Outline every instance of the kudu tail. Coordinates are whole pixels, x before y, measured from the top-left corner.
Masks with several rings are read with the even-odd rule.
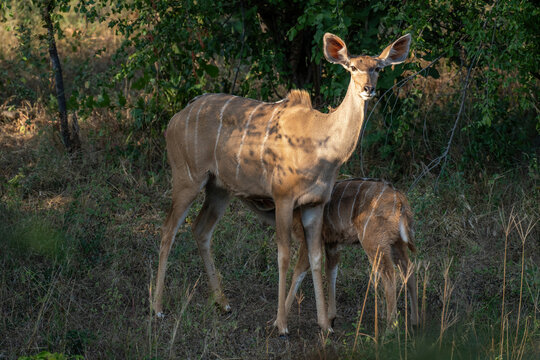
[[[402,195],[401,204],[401,211],[399,223],[399,229],[401,240],[406,243],[411,252],[416,252],[416,247],[414,243],[414,239],[413,218],[411,209],[406,198]]]

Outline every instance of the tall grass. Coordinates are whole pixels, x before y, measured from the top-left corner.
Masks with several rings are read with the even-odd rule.
[[[47,126],[39,133],[30,133],[35,139],[22,148],[4,147],[6,153],[23,155],[24,163],[17,167],[15,157],[3,157],[4,168],[0,210],[1,256],[0,303],[4,314],[0,326],[0,352],[11,358],[47,351],[89,358],[118,357],[145,358],[204,357],[330,358],[334,357],[373,358],[455,358],[468,356],[507,359],[532,359],[538,355],[538,262],[538,212],[533,198],[522,194],[519,203],[502,203],[500,212],[494,208],[493,198],[506,195],[508,187],[491,189],[489,206],[475,201],[483,198],[460,184],[442,184],[455,192],[462,192],[469,206],[462,206],[451,197],[433,194],[429,188],[409,196],[415,209],[418,254],[414,260],[418,265],[421,325],[412,332],[408,320],[407,274],[399,273],[398,316],[396,324],[386,324],[381,308],[385,296],[380,296],[376,271],[380,256],[370,266],[361,248],[347,248],[344,252],[338,284],[338,313],[334,335],[320,334],[316,324],[313,288],[308,280],[297,300],[298,311],[290,317],[291,336],[287,342],[279,339],[271,325],[275,310],[277,275],[273,232],[262,227],[254,216],[237,202],[233,203],[216,229],[214,244],[217,265],[223,274],[224,287],[234,306],[232,314],[224,316],[211,305],[202,263],[188,226],[200,208],[202,199],[198,199],[188,217],[188,224],[181,229],[172,252],[165,304],[170,316],[157,321],[150,312],[149,289],[157,260],[160,229],[168,203],[168,172],[148,172],[119,153],[114,155],[106,150],[92,151],[75,162],[52,145]],[[4,136],[30,136],[6,126]]]

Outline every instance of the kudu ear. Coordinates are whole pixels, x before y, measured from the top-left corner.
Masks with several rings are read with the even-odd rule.
[[[411,34],[406,34],[384,49],[378,58],[383,61],[385,67],[386,66],[402,63],[407,58],[410,46],[411,40]]]
[[[324,54],[327,60],[332,63],[340,64],[346,68],[350,67],[349,66],[350,60],[348,52],[345,43],[342,39],[335,35],[330,33],[326,33],[323,38],[324,44]]]

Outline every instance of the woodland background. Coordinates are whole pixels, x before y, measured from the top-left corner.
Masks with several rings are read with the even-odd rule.
[[[0,358],[48,359],[283,358],[459,358],[535,359],[540,356],[539,179],[540,112],[539,107],[539,8],[530,1],[441,0],[437,1],[306,1],[38,0],[0,1],[0,183]],[[170,170],[166,160],[163,132],[170,118],[192,98],[205,92],[224,92],[270,101],[282,99],[290,88],[308,89],[315,107],[324,112],[340,104],[350,79],[343,68],[327,63],[322,56],[322,35],[328,31],[343,37],[352,53],[375,55],[402,34],[412,33],[413,43],[407,63],[383,70],[357,150],[341,171],[341,178],[364,176],[389,180],[408,194],[415,216],[420,309],[424,316],[422,326],[414,332],[405,329],[405,299],[400,291],[398,329],[385,334],[375,332],[375,322],[382,324],[383,297],[369,288],[370,266],[360,247],[344,249],[338,284],[338,317],[331,337],[319,333],[311,281],[307,280],[289,321],[290,339],[279,339],[272,326],[277,300],[277,266],[273,230],[264,227],[239,202],[233,202],[214,234],[214,253],[234,312],[225,316],[210,304],[203,267],[189,229],[203,197],[196,202],[172,249],[164,303],[171,316],[158,322],[151,315],[149,298],[157,265],[161,223],[170,204]],[[61,78],[50,51],[53,38],[62,70]],[[59,96],[59,78],[63,79],[65,104]]]

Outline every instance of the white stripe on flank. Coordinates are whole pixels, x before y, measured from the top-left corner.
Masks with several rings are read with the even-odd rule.
[[[267,175],[267,171],[265,166],[264,164],[263,157],[266,143],[269,136],[270,126],[276,113],[279,108],[279,107],[276,106],[267,124],[265,135],[265,136],[261,145],[260,156],[261,168],[262,166],[263,172],[263,178],[266,179]]]
[[[364,193],[362,198],[362,202],[359,207],[361,209],[362,209],[365,203],[367,198],[368,198],[368,194],[371,190],[373,186],[373,182],[372,184],[371,182],[368,188]]]
[[[199,116],[202,109],[206,103],[208,99],[205,99],[201,104],[196,116],[195,128],[194,141],[194,156],[193,158],[195,171],[197,171],[197,166],[196,162],[198,155],[198,128]]]
[[[351,226],[354,225],[353,219],[354,215],[354,208],[357,198],[358,195],[361,187],[362,187],[363,183],[359,183],[357,187],[357,190],[351,207],[350,216],[350,224]]]
[[[186,160],[186,166],[188,174],[189,177],[192,183],[194,183],[194,182],[190,169],[189,165]]]
[[[243,132],[241,141],[237,155],[236,179],[238,179],[241,161],[241,154],[244,143],[249,127],[251,121],[254,114],[257,110],[260,107],[266,103],[260,103],[251,113],[246,124]]]
[[[216,176],[219,176],[218,164],[217,159],[217,150],[218,142],[219,140],[222,127],[223,118],[224,112],[230,101],[234,99],[234,97],[231,97],[230,99],[226,101],[222,108],[220,112],[220,120],[217,132],[216,141],[214,149],[215,166]]]
[[[372,216],[374,211],[378,204],[380,198],[386,189],[388,185],[384,184],[383,188],[377,198],[369,216],[367,220],[364,225],[361,242],[363,242],[365,234],[366,229],[371,217]]]
[[[343,223],[342,218],[340,214],[340,212],[341,202],[344,195],[351,182],[349,180],[345,186],[345,187],[341,194],[338,204],[337,210],[338,218],[340,222],[341,228],[343,228]]]
[[[189,142],[188,139],[188,135],[189,121],[191,113],[194,107],[195,106],[191,106],[186,119],[185,132],[185,147],[186,155],[188,152],[188,146]],[[194,182],[187,159],[186,160],[186,166],[188,173],[189,179],[190,177],[191,182]],[[180,147],[180,142],[179,144],[179,149]]]

